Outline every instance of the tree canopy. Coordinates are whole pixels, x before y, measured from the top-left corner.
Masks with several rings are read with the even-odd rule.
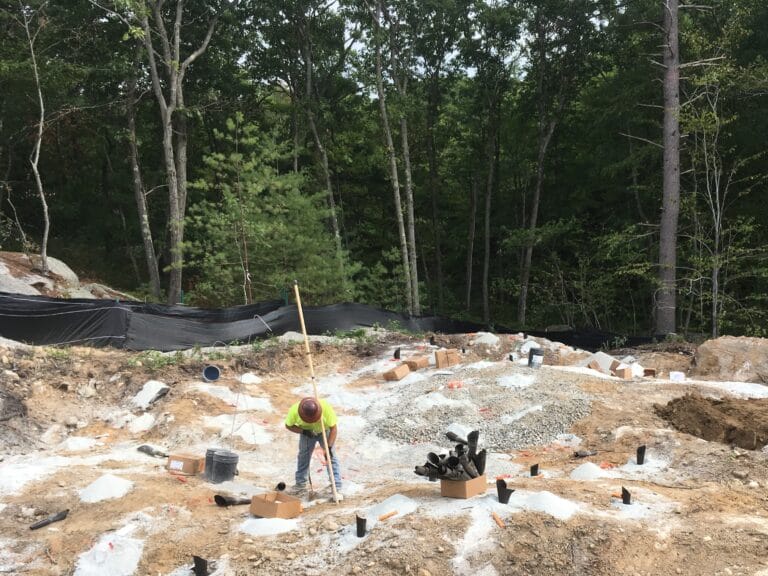
[[[768,6],[764,1],[590,0],[330,0],[205,2],[197,0],[0,0],[0,249],[61,257],[81,273],[152,300],[221,307],[281,296],[295,277],[301,282],[309,304],[353,300],[414,313],[438,313],[518,327],[589,326],[630,333],[763,334],[768,316],[767,186],[768,72]]]

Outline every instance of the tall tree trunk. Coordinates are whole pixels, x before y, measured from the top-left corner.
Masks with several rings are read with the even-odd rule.
[[[301,28],[303,39],[302,44],[306,69],[305,94],[305,108],[307,118],[316,148],[320,157],[324,178],[327,202],[329,210],[329,217],[336,247],[336,254],[339,271],[342,281],[342,289],[346,291],[346,283],[343,251],[339,225],[327,152],[323,144],[318,130],[312,105],[313,79],[313,61],[309,27],[307,23],[303,21]]]
[[[407,118],[404,110],[407,106],[408,73],[401,60],[399,37],[400,33],[399,20],[398,16],[389,14],[388,10],[384,10],[385,19],[389,21],[390,53],[391,72],[396,90],[400,99],[399,121],[403,162],[403,172],[405,180],[407,240],[409,256],[409,269],[413,308],[413,314],[417,316],[421,314],[418,280],[417,256],[415,227],[413,185],[410,155]]]
[[[291,125],[293,141],[292,153],[293,165],[293,170],[294,174],[298,174],[299,170],[299,134],[298,111],[298,99],[294,91],[292,89],[290,97],[291,101]]]
[[[713,252],[713,264],[711,274],[711,295],[712,299],[711,308],[711,330],[712,338],[718,338],[719,334],[719,278],[721,265],[720,260],[721,256],[720,251],[720,223],[716,221],[715,228],[715,234]]]
[[[164,18],[161,1],[151,6],[155,30],[150,26],[150,15],[147,10],[136,17],[143,30],[143,39],[148,61],[153,89],[160,111],[163,136],[163,153],[168,191],[169,210],[168,221],[169,228],[170,276],[168,294],[168,304],[176,304],[181,300],[182,286],[184,221],[187,198],[187,119],[183,116],[176,117],[175,113],[180,109],[184,114],[183,84],[188,67],[206,51],[220,16],[218,11],[209,21],[205,36],[199,46],[182,61],[181,54],[181,33],[185,0],[176,0],[173,24],[169,35]],[[161,56],[166,76],[161,79],[154,43],[155,37],[159,37],[160,48],[157,52]]]
[[[539,148],[537,158],[537,174],[529,221],[529,228],[530,236],[527,241],[524,251],[521,276],[521,289],[518,304],[518,321],[522,327],[526,324],[527,300],[532,260],[534,236],[537,225],[539,207],[545,172],[545,162],[549,144],[557,123],[552,119],[545,130],[540,130]]]
[[[415,228],[414,203],[412,177],[408,137],[407,120],[403,116],[400,121],[401,129],[401,136],[403,152],[406,198],[406,208],[409,254],[409,259],[413,306],[413,314],[417,316],[421,316],[421,311],[418,281],[417,258]]]
[[[435,138],[435,128],[439,112],[439,67],[430,80],[426,118],[427,137],[426,141],[429,173],[429,183],[432,208],[432,224],[435,249],[435,267],[437,295],[438,304],[437,309],[438,313],[442,313],[444,306],[441,236],[438,199],[439,195],[440,181]]]
[[[375,3],[374,18],[376,85],[383,130],[389,163],[390,178],[393,190],[396,217],[400,242],[402,263],[405,280],[407,310],[410,316],[414,314],[412,284],[410,270],[410,261],[403,217],[397,162],[386,104],[386,96],[383,84],[382,59],[380,37],[381,1],[379,0]]]
[[[664,104],[663,139],[663,191],[659,246],[659,286],[656,308],[656,333],[667,334],[676,332],[676,251],[680,193],[679,136],[679,71],[680,61],[678,47],[678,0],[664,0],[664,54],[663,61],[665,68],[663,84]]]
[[[47,201],[39,169],[39,162],[45,118],[45,109],[34,46],[35,34],[31,34],[29,26],[32,16],[24,15],[24,25],[31,57],[35,86],[37,93],[39,109],[39,114],[36,138],[32,153],[29,157],[43,213],[44,226],[40,254],[40,269],[43,274],[48,274],[47,249],[50,226],[50,221]]]
[[[154,247],[142,177],[140,169],[135,119],[136,85],[135,71],[129,78],[128,83],[126,114],[129,133],[129,154],[134,192],[142,239],[144,247],[145,258],[149,279],[150,290],[155,301],[159,301],[161,296],[161,286],[158,265]]]
[[[489,126],[488,155],[488,175],[486,184],[484,218],[484,254],[482,284],[483,310],[483,320],[487,327],[490,323],[489,284],[490,250],[491,224],[491,215],[492,195],[494,184],[496,161],[496,147],[497,129],[496,114],[491,109]],[[492,102],[491,106],[495,109],[496,103]]]
[[[468,223],[468,233],[466,263],[466,276],[465,307],[468,312],[471,307],[471,299],[473,272],[473,262],[474,246],[476,231],[476,218],[478,194],[478,181],[476,175],[472,175],[470,195],[470,213]]]

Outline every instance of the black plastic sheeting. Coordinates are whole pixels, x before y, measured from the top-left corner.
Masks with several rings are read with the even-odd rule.
[[[34,345],[72,345],[109,346],[134,350],[151,350],[168,351],[188,349],[197,346],[215,346],[238,342],[242,344],[291,331],[301,332],[296,305],[283,305],[282,299],[223,309],[203,309],[125,301],[74,299],[69,300],[4,293],[0,292],[0,336]],[[485,329],[481,324],[438,317],[410,318],[401,314],[361,304],[344,303],[321,307],[303,307],[308,334],[318,335],[378,326],[384,328],[449,334],[475,332]],[[540,336],[584,349],[593,350],[615,341],[618,335],[606,332],[588,331],[528,332],[534,336]],[[620,338],[627,347],[647,342],[648,338]],[[496,333],[510,333],[508,329],[496,327]]]

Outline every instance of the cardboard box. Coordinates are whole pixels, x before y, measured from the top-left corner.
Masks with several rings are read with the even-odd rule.
[[[441,369],[449,367],[449,362],[448,357],[447,350],[435,350],[435,361],[437,369]]]
[[[587,367],[591,369],[602,373],[602,370],[600,365],[596,360],[592,360],[588,363]]]
[[[302,504],[300,499],[282,492],[271,492],[253,496],[250,505],[250,513],[255,516],[266,518],[278,518],[289,519],[294,518],[300,515],[302,511]]]
[[[644,377],[656,377],[656,369],[650,368],[644,368],[644,374],[643,372]]]
[[[447,480],[441,479],[441,496],[445,497],[465,499],[478,495],[483,494],[487,491],[487,479],[485,474],[471,480],[461,481]]]
[[[621,364],[621,363],[616,360],[613,360],[610,366],[610,372],[614,374]]]
[[[403,363],[392,369],[388,371],[383,374],[385,380],[392,381],[396,381],[400,380],[409,374],[411,370],[407,363]]]
[[[175,474],[186,475],[190,476],[199,474],[203,472],[205,468],[205,457],[195,455],[178,453],[169,455],[166,467],[168,471]]]
[[[632,372],[632,368],[627,366],[628,367],[619,368],[615,370],[615,375],[620,378],[627,379],[632,379],[633,375]]]
[[[456,365],[460,363],[460,357],[459,353],[457,349],[446,349],[448,364],[450,366]]]
[[[405,362],[409,367],[411,371],[416,371],[423,368],[427,368],[429,365],[429,361],[428,357],[424,356],[408,358]]]

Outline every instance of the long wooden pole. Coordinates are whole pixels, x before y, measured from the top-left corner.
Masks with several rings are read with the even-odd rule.
[[[300,323],[304,339],[305,353],[308,363],[315,398],[320,408],[321,406],[314,369],[312,355],[309,344],[299,290],[298,281],[294,281],[294,290]],[[339,500],[336,488],[331,456],[325,429],[323,416],[321,415],[320,421],[321,425],[322,440],[326,458],[334,502],[338,504]]]

